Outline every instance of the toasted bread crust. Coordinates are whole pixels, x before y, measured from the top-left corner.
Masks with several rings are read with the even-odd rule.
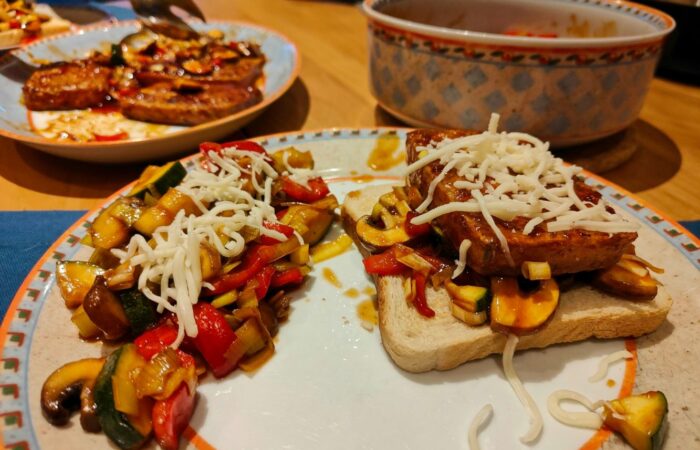
[[[495,218],[496,224],[507,240],[514,266],[510,265],[496,235],[481,214],[469,213],[449,213],[435,220],[455,249],[467,238],[472,243],[467,256],[467,265],[481,275],[518,275],[523,261],[547,261],[554,275],[595,270],[611,266],[619,259],[626,246],[636,239],[637,233],[616,233],[612,234],[575,229],[561,232],[548,232],[543,225],[538,225],[528,236],[520,233],[529,219],[519,217],[509,223]],[[408,134],[407,143],[408,163],[418,160],[417,147],[444,139],[462,137],[473,133],[462,131],[417,130]],[[451,172],[437,185],[430,208],[434,208],[450,202],[467,200],[471,197],[467,192],[453,187],[452,183],[459,177]],[[439,175],[443,168],[437,161],[411,174],[408,182],[424,195],[432,181]],[[600,194],[581,181],[574,183],[576,194],[584,201],[596,203],[601,199]]]
[[[492,331],[488,325],[471,327],[453,317],[450,310],[450,298],[444,289],[427,288],[427,302],[436,313],[434,318],[425,318],[406,302],[401,277],[395,276],[374,277],[378,293],[379,325],[383,344],[393,361],[404,370],[411,372],[423,372],[433,370],[449,370],[468,361],[482,358],[495,353],[502,353],[506,340],[504,335]],[[521,337],[517,349],[541,348],[556,344],[579,341],[594,337],[604,339],[644,335],[656,330],[664,321],[673,302],[662,286],[653,301],[635,302],[608,295],[587,286],[578,286],[562,294],[556,313],[548,323],[535,334]],[[360,217],[369,213],[379,196],[390,190],[390,186],[374,186],[348,194],[343,205],[342,216],[345,229],[353,238],[363,254],[367,256],[369,252],[360,242],[355,231],[355,224]]]

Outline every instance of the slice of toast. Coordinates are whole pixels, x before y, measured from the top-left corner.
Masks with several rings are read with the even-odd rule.
[[[468,361],[482,358],[494,353],[502,353],[506,339],[505,335],[492,331],[488,325],[472,327],[451,316],[449,296],[444,289],[427,288],[427,302],[436,314],[432,319],[421,316],[405,299],[402,277],[397,276],[374,277],[378,294],[379,324],[383,345],[396,364],[408,372],[423,372],[431,370],[448,370]],[[555,344],[578,341],[590,338],[613,338],[643,335],[656,330],[665,319],[671,307],[672,300],[661,285],[654,300],[637,302],[618,298],[598,291],[589,286],[578,286],[561,293],[560,303],[553,317],[544,327],[534,334],[521,337],[517,349],[540,348]],[[359,241],[355,232],[355,224],[360,217],[370,214],[375,203],[381,195],[392,190],[390,185],[370,187],[347,194],[342,210],[344,228],[352,236],[363,255],[367,256],[368,252]]]

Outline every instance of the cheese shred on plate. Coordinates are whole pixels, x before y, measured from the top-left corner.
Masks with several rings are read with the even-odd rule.
[[[493,408],[491,404],[485,404],[476,415],[471,423],[469,427],[468,434],[468,438],[469,446],[470,450],[481,450],[478,442],[478,432],[486,420],[490,418],[493,412]]]
[[[480,213],[493,231],[501,246],[509,263],[513,263],[506,238],[493,219],[510,221],[519,216],[529,219],[521,232],[528,235],[540,224],[549,232],[565,231],[576,229],[608,233],[627,232],[635,231],[638,226],[625,220],[618,214],[609,212],[606,208],[608,204],[601,199],[597,204],[583,201],[576,195],[574,188],[575,177],[581,172],[581,168],[567,164],[549,152],[549,145],[526,133],[497,131],[499,115],[494,113],[491,117],[488,130],[483,133],[435,142],[423,147],[417,147],[416,151],[423,156],[407,167],[406,176],[434,162],[439,162],[443,168],[430,184],[426,198],[416,211],[421,214],[412,220],[413,225],[427,223],[442,215],[455,212]],[[428,210],[438,183],[443,181],[449,171],[456,173],[460,179],[453,182],[453,187],[469,192],[469,200],[461,202],[453,202]]]
[[[604,405],[603,400],[593,403],[581,394],[570,390],[557,390],[550,395],[548,399],[548,412],[559,422],[566,425],[580,428],[599,429],[603,423],[601,416],[594,411]],[[583,406],[588,411],[567,411],[560,407],[560,403],[564,400],[577,403]]]
[[[601,359],[599,363],[598,369],[595,374],[590,377],[588,381],[591,382],[597,382],[605,378],[607,374],[609,366],[613,363],[619,360],[624,360],[629,359],[635,357],[632,353],[626,350],[621,350],[610,354]]]
[[[502,360],[504,373],[513,390],[521,403],[525,407],[530,418],[530,427],[527,433],[519,439],[524,444],[532,442],[540,435],[543,425],[543,420],[540,411],[531,395],[526,391],[513,366],[513,357],[519,338],[513,334],[509,334],[506,343],[503,353],[503,358]]]
[[[268,156],[259,153],[229,148],[220,153],[211,152],[207,155],[209,160],[206,168],[198,166],[188,174],[176,189],[190,197],[200,210],[200,214],[187,216],[183,210],[179,211],[171,224],[155,229],[150,243],[141,235],[134,235],[124,250],[112,250],[122,263],[127,262],[133,266],[140,266],[141,270],[137,285],[146,297],[156,303],[158,312],[169,311],[177,315],[178,335],[172,346],[176,349],[186,336],[195,337],[198,333],[192,306],[197,303],[202,289],[212,286],[202,280],[202,271],[200,265],[200,248],[207,246],[214,248],[225,258],[236,258],[245,251],[244,229],[282,241],[287,239],[282,233],[263,227],[263,221],[278,223],[272,204],[271,185],[278,176]],[[243,157],[248,163],[244,165],[238,163]]]

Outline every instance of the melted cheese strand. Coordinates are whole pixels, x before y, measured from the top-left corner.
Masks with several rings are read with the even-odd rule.
[[[599,414],[593,412],[605,403],[602,401],[592,403],[583,395],[571,390],[559,390],[552,393],[548,398],[548,411],[556,420],[563,424],[580,428],[598,429],[602,426],[603,422]],[[565,410],[560,406],[561,400],[567,400],[579,403],[588,409],[589,411],[574,412]]]
[[[459,249],[459,254],[458,259],[456,262],[456,268],[451,278],[454,279],[458,277],[466,268],[466,259],[468,250],[471,246],[471,241],[465,238],[461,243]]]
[[[598,369],[596,373],[589,378],[588,382],[597,382],[603,379],[607,374],[609,367],[609,365],[619,360],[633,358],[633,354],[626,350],[621,350],[610,354],[601,359],[599,363]]]
[[[499,229],[488,210],[484,197],[479,190],[476,190],[471,191],[472,196],[478,203],[484,218],[493,231],[499,241],[504,252],[508,263],[511,267],[515,265],[511,255],[507,241],[501,230]]]
[[[509,334],[503,353],[503,367],[505,375],[513,390],[521,403],[526,409],[530,417],[530,427],[527,433],[519,439],[524,444],[534,441],[540,434],[543,426],[543,422],[541,414],[536,404],[530,394],[526,391],[513,366],[513,357],[519,338],[513,334]]]
[[[298,184],[302,185],[307,188],[310,188],[308,183],[310,179],[316,176],[314,169],[295,168],[289,164],[288,160],[290,156],[290,152],[285,151],[282,156],[284,166],[289,177],[293,181]]]
[[[478,432],[481,426],[491,417],[493,412],[493,408],[491,404],[486,404],[479,411],[474,418],[469,427],[468,435],[468,439],[470,450],[481,450],[478,442]]]
[[[448,163],[443,171],[439,175],[434,178],[429,187],[428,194],[425,199],[415,210],[420,213],[424,212],[429,206],[437,186],[445,177],[450,170],[457,164],[458,160],[453,160]]]

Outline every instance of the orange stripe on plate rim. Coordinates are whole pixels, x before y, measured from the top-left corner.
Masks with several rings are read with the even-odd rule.
[[[197,450],[215,450],[215,447],[210,444],[190,426],[189,424],[183,433],[183,437],[189,441]]]

